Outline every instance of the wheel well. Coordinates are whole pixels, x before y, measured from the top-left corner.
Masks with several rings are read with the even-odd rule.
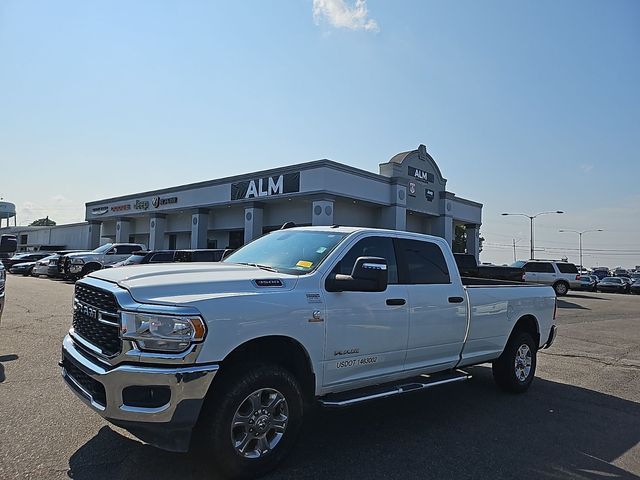
[[[86,263],[83,267],[83,269],[86,269],[90,267],[97,267],[97,269],[102,269],[102,267],[103,267],[101,263],[93,261],[92,261],[88,263]]]
[[[561,283],[566,284],[568,287],[569,283],[569,282],[565,280],[561,279],[562,280],[558,280],[552,285],[555,285]]]
[[[271,362],[282,366],[292,373],[298,379],[306,402],[311,402],[315,395],[315,377],[312,367],[310,358],[306,350],[297,340],[283,336],[268,336],[251,340],[241,345],[228,354],[221,363],[221,374],[233,370],[234,367],[246,362]]]
[[[530,333],[533,337],[535,341],[538,348],[540,344],[540,337],[539,326],[536,318],[532,315],[525,315],[518,320],[514,326],[513,331],[512,329],[511,337],[518,332],[522,332],[522,331]]]

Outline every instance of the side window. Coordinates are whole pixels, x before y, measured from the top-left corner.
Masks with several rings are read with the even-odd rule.
[[[117,254],[120,255],[128,254],[129,255],[136,251],[138,251],[142,249],[137,245],[122,245],[117,247]]]
[[[335,266],[332,273],[350,275],[352,272],[354,264],[358,257],[368,256],[369,257],[380,257],[386,259],[388,270],[388,284],[398,284],[398,272],[395,252],[392,239],[387,237],[367,237],[357,242],[344,256]]]
[[[403,239],[399,239],[395,241],[401,268],[401,273],[400,277],[401,283],[414,284],[446,284],[450,283],[450,277],[445,258],[440,247],[435,243],[424,241]]]
[[[554,268],[552,264],[550,263],[541,263],[540,266],[541,266],[541,270],[539,270],[543,273],[556,273]]]
[[[211,251],[195,251],[192,255],[192,261],[195,262],[210,262],[217,261],[215,257],[215,252]]]
[[[538,265],[537,263],[526,263],[524,267],[525,272],[530,272],[535,273],[539,272]]]
[[[579,273],[577,268],[574,264],[566,263],[558,263],[557,265],[559,270],[561,273],[570,274],[577,274]]]
[[[171,262],[173,259],[173,252],[161,252],[154,254],[149,261],[149,263],[162,263]]]

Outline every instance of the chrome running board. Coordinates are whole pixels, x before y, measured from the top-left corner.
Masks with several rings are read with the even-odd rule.
[[[397,382],[391,383],[344,392],[326,395],[318,400],[322,406],[336,408],[345,407],[368,401],[424,390],[428,388],[458,382],[465,381],[471,379],[473,375],[461,370],[456,370],[445,373],[426,375],[422,375]]]

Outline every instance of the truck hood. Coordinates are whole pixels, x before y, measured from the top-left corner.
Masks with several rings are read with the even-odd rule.
[[[171,263],[173,264],[135,265],[99,270],[92,273],[90,277],[114,283],[128,290],[137,302],[170,305],[195,303],[209,299],[232,296],[241,296],[293,289],[299,278],[295,275],[272,272],[257,267],[228,263]],[[279,280],[283,286],[261,286],[262,280]]]

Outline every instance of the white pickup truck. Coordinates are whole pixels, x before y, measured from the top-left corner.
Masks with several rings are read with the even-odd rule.
[[[272,470],[291,448],[301,425],[304,410],[316,403],[330,407],[341,407],[471,378],[462,368],[492,361],[495,381],[503,390],[525,392],[534,378],[537,350],[551,345],[555,337],[555,293],[551,287],[496,282],[492,285],[465,285],[447,243],[441,238],[399,231],[343,227],[306,227],[278,230],[253,241],[219,263],[146,265],[96,271],[75,285],[73,325],[63,342],[61,368],[63,377],[80,398],[103,417],[155,446],[177,452],[200,447],[223,476],[248,479]]]

